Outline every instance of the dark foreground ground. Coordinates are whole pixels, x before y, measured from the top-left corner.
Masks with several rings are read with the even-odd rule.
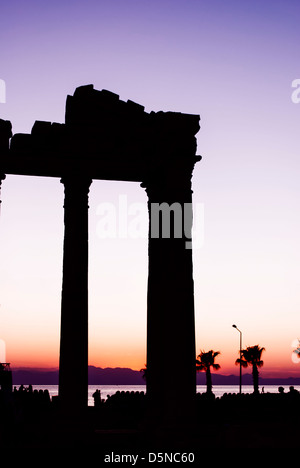
[[[171,429],[167,431],[159,431],[154,428],[150,432],[144,424],[146,405],[146,396],[140,392],[132,393],[123,392],[112,396],[98,407],[88,407],[84,413],[63,414],[57,401],[51,401],[47,392],[34,393],[24,392],[12,393],[9,398],[0,393],[0,448],[9,450],[30,448],[34,449],[41,448],[45,449],[70,448],[96,449],[99,459],[109,456],[117,456],[123,453],[140,453],[144,462],[150,453],[194,453],[195,457],[203,455],[203,451],[212,448],[300,448],[299,426],[300,416],[300,394],[296,392],[272,394],[266,393],[255,396],[250,394],[238,395],[225,395],[221,398],[209,397],[205,394],[197,394],[194,427]]]

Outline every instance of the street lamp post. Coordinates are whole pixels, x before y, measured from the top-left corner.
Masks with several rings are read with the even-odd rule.
[[[240,334],[240,352],[239,350],[240,356],[240,378],[239,389],[240,395],[242,392],[242,365],[241,361],[242,355],[242,334],[241,330],[239,330],[237,326],[235,324],[231,326],[236,329]]]

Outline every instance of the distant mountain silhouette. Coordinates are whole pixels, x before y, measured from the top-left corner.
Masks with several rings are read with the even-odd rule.
[[[101,368],[93,366],[89,366],[89,385],[145,385],[145,381],[142,376],[141,372],[127,368]],[[22,368],[13,369],[13,385],[54,385],[58,385],[58,369]],[[289,377],[287,378],[266,378],[260,377],[260,387],[264,385],[300,385],[300,378]],[[214,373],[212,376],[213,385],[239,385],[239,375],[225,375]],[[197,385],[206,385],[206,380],[205,373],[197,373]],[[243,385],[252,385],[252,374],[243,374]],[[177,381],[180,385],[180,375],[178,375]],[[74,376],[74,383],[76,380],[76,376]]]
[[[101,368],[93,366],[89,366],[88,371],[88,380],[90,385],[144,385],[145,381],[142,376],[141,372],[127,368]],[[59,373],[58,369],[50,370],[46,369],[24,368],[18,368],[13,370],[13,385],[30,385],[28,384],[37,385],[57,385],[59,380]],[[76,381],[76,375],[74,375],[74,384]]]

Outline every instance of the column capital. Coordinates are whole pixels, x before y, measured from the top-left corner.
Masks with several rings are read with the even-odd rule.
[[[4,173],[0,172],[0,196],[1,194],[1,185],[3,180],[5,180],[6,176]],[[2,202],[1,197],[0,199],[0,205]]]
[[[64,186],[64,191],[65,195],[64,202],[64,207],[71,206],[75,207],[79,205],[88,205],[88,197],[90,186],[92,182],[92,178],[77,176],[68,176],[62,177],[60,181]]]
[[[160,201],[169,202],[189,200],[192,193],[192,177],[195,163],[201,159],[199,156],[195,158],[189,158],[183,163],[182,159],[175,159],[167,165],[163,165],[158,167],[141,183],[141,187],[145,189],[149,199],[149,201]]]
[[[63,176],[60,181],[65,187],[76,188],[81,192],[84,191],[89,192],[89,188],[92,182],[92,179],[88,177],[84,176],[76,175],[66,175],[68,176]]]

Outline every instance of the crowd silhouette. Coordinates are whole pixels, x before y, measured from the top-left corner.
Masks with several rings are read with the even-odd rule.
[[[206,372],[206,391],[196,393],[195,404],[195,421],[199,421],[199,429],[202,438],[209,438],[209,428],[213,427],[220,437],[218,441],[220,446],[266,446],[273,443],[282,446],[287,446],[296,439],[294,431],[297,427],[300,414],[300,392],[292,385],[286,387],[279,385],[276,392],[270,392],[264,386],[259,392],[258,369],[263,366],[262,354],[266,349],[255,344],[240,351],[240,357],[235,363],[252,367],[253,393],[232,393],[226,392],[220,396],[215,396],[213,389],[213,377],[212,370],[217,371],[221,368],[216,361],[221,352],[212,350],[206,352],[202,349],[197,358],[195,364],[197,372]],[[55,437],[60,440],[64,428],[59,397],[50,395],[47,389],[37,389],[31,385],[8,388],[7,382],[3,380],[6,384],[0,390],[0,446],[3,442],[8,446],[29,446],[36,440],[36,445],[48,443]],[[139,431],[143,426],[147,413],[147,391],[118,391],[102,399],[100,387],[93,392],[94,405],[87,408],[84,425],[79,417],[81,427],[88,428],[89,437],[103,431]],[[236,427],[251,429],[253,433],[247,436],[247,442],[243,439],[242,432],[236,433]],[[147,365],[141,371],[147,384]],[[1,371],[7,376],[11,369],[6,366]],[[67,431],[73,434],[76,423],[71,430],[69,421]],[[78,418],[78,411],[74,407],[74,415]],[[275,434],[275,427],[280,431]],[[276,440],[280,435],[280,441]],[[297,440],[293,443],[298,444]]]
[[[196,393],[195,408],[195,419],[204,432],[203,437],[208,437],[209,432],[204,431],[204,428],[215,427],[217,431],[229,431],[238,426],[253,425],[263,426],[272,424],[276,427],[288,427],[289,431],[298,424],[300,405],[300,392],[293,386],[286,388],[279,386],[277,392],[270,393],[265,389],[259,393],[225,393],[221,396],[215,396],[212,391],[200,393]],[[8,394],[0,390],[0,446],[2,442],[10,446],[31,445],[32,441],[43,436],[45,440],[52,440],[55,434],[59,434],[62,429],[60,408],[56,397],[50,397],[48,390],[38,390],[29,385],[16,387]],[[101,399],[101,389],[97,389],[93,394],[94,406],[88,407],[85,426],[96,435],[97,431],[126,430],[139,430],[147,412],[147,392],[141,391],[120,391]],[[262,432],[261,437],[265,437],[266,433]],[[77,414],[75,407],[73,414]],[[288,436],[283,434],[284,438]]]

